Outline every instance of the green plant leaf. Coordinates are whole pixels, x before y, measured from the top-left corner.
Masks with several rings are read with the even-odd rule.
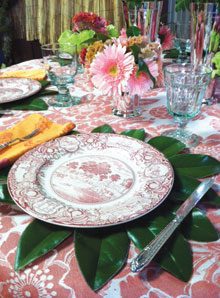
[[[95,291],[99,289],[113,277],[117,273],[121,270],[127,260],[127,256],[129,248],[129,240],[127,234],[123,230],[107,229],[103,230],[93,229],[77,229],[75,232],[75,251],[77,260],[82,273],[86,281],[91,288]]]
[[[181,175],[188,176],[196,178],[202,178],[218,174],[220,173],[220,162],[214,158],[210,156],[206,155],[194,154],[180,154],[182,155],[177,155],[173,156],[169,159],[177,175]]]
[[[176,0],[175,9],[177,12],[181,10],[184,10],[189,9],[190,4],[191,0]]]
[[[186,146],[181,142],[173,138],[164,136],[160,136],[152,138],[148,141],[149,142],[147,143],[151,145],[161,152],[168,158],[182,151]]]
[[[127,28],[126,33],[128,37],[139,36],[141,31],[140,30],[138,27],[134,26],[129,26],[131,27]]]
[[[6,103],[2,104],[0,109],[4,109],[19,110],[31,110],[36,111],[47,110],[48,108],[48,106],[41,98],[37,97],[38,98],[30,99],[25,99],[21,101],[17,101],[9,103]]]
[[[188,281],[191,277],[193,265],[192,262],[192,255],[189,243],[185,239],[177,230],[173,235],[161,249],[158,254],[155,258],[155,260],[162,268],[178,278],[183,281]],[[165,210],[166,216],[157,216],[152,220],[144,222],[138,222],[136,227],[133,223],[128,230],[128,236],[137,247],[141,250],[158,234],[171,220],[174,216],[172,214],[168,214],[167,210]]]
[[[169,195],[169,199],[171,199],[178,202],[179,201],[183,201],[188,198],[188,196],[197,188],[200,183],[200,182],[192,177],[190,177],[182,175],[179,175],[175,177],[173,189]],[[216,206],[220,206],[220,198],[216,192],[212,189],[210,189],[204,196],[201,201],[204,203],[208,203],[210,205]]]
[[[69,229],[63,227],[50,224],[40,221],[35,219],[29,224],[20,237],[17,249],[14,268],[15,270],[19,270],[50,251],[58,245],[73,233],[73,231]]]
[[[92,130],[92,133],[115,133],[111,126],[107,125],[109,124],[105,124],[103,125],[98,127]]]
[[[6,167],[0,170],[0,179],[4,179],[7,180],[7,177],[10,170],[11,166],[7,166],[9,167]]]
[[[132,130],[128,130],[121,132],[121,135],[124,135],[129,136],[136,139],[143,141],[145,140],[146,134],[144,130],[145,129],[134,129]]]
[[[146,73],[150,78],[152,81],[154,85],[155,88],[156,84],[156,81],[154,77],[152,75],[147,65],[142,58],[139,58],[138,63],[138,65],[139,69],[138,67],[137,77],[139,73],[142,72]]]
[[[185,236],[188,239],[200,242],[208,242],[215,241],[219,239],[217,231],[213,225],[206,216],[200,209],[196,208],[194,208],[192,213],[185,219],[182,225],[182,232]]]
[[[1,184],[1,181],[0,183],[0,203],[13,204],[15,204],[13,200],[12,200],[10,195],[8,191],[7,185],[5,184]]]

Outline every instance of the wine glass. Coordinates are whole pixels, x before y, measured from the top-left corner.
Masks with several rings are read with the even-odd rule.
[[[201,109],[202,101],[204,97],[207,86],[211,79],[211,69],[204,65],[198,66],[195,70],[195,66],[191,64],[170,64],[164,68],[164,72],[165,84],[167,95],[167,108],[169,113],[174,117],[174,121],[179,125],[177,129],[164,132],[163,135],[169,136],[177,139],[186,144],[187,147],[192,147],[198,145],[198,136],[184,129],[186,125],[187,125],[188,121],[198,115]]]
[[[74,105],[78,103],[78,99],[71,96],[69,92],[69,84],[74,83],[74,78],[77,72],[77,55],[76,46],[67,43],[60,45],[57,42],[52,44],[46,44],[41,46],[42,53],[44,65],[47,70],[48,77],[53,85],[57,86],[59,94],[49,100],[48,103],[49,105],[57,107],[68,107]]]

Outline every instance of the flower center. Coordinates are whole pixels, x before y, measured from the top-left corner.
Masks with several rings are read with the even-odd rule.
[[[109,68],[109,73],[111,76],[116,77],[118,73],[118,69],[116,65],[112,66]]]

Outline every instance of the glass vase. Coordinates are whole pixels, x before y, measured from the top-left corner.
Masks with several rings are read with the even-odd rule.
[[[136,94],[134,95],[130,95],[129,92],[122,92],[122,94],[115,95],[113,98],[113,106],[112,111],[114,115],[125,118],[130,118],[134,117],[139,116],[141,115],[140,100],[140,96]]]
[[[203,64],[210,65],[212,53],[209,53],[209,49],[211,33],[215,19],[218,14],[218,6],[217,1],[206,3],[190,3],[191,21],[191,63],[195,65],[199,65]]]
[[[141,32],[141,35],[146,36],[148,36],[149,40],[149,41],[153,42],[157,40],[158,36],[158,32],[161,14],[163,5],[163,1],[141,1],[137,3],[127,3],[127,1],[122,1],[123,5],[123,9],[124,17],[127,28],[131,26],[135,26],[139,28]]]

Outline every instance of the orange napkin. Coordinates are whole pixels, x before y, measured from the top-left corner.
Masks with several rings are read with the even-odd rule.
[[[26,70],[21,70],[11,71],[7,71],[3,73],[0,74],[0,78],[27,78],[35,80],[43,80],[46,76],[46,70],[44,69],[28,69]]]
[[[62,125],[54,123],[45,117],[39,114],[33,114],[28,116],[23,120],[15,125],[15,126],[0,133],[0,145],[11,140],[18,137],[23,137],[28,134],[29,134],[34,130],[38,128],[40,132],[34,136],[30,139],[21,142],[15,143],[4,149],[0,149],[0,168],[7,166],[12,163],[27,151],[37,146],[38,145],[50,140],[66,134],[72,130],[75,126],[75,124],[71,122],[68,122]]]

